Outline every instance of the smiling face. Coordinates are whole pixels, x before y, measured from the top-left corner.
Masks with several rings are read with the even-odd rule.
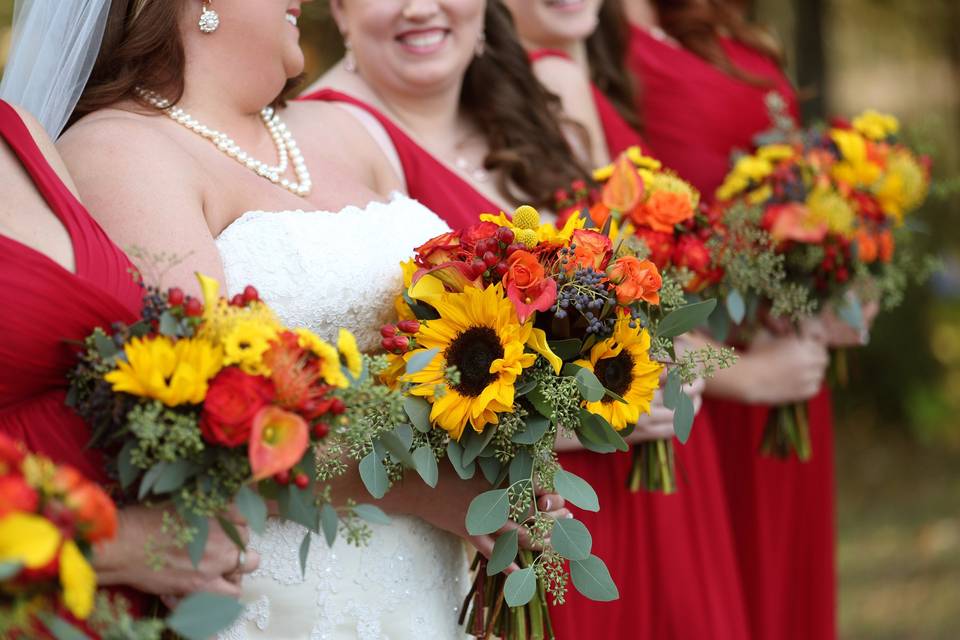
[[[513,15],[520,36],[528,45],[538,48],[548,48],[565,49],[586,39],[597,27],[598,15],[603,0],[503,0]]]
[[[359,72],[374,89],[403,93],[432,93],[458,86],[475,55],[483,30],[486,0],[332,0],[331,5],[340,30],[352,48]]]

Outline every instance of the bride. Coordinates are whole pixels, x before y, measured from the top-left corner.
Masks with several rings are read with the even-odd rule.
[[[388,318],[399,281],[398,264],[414,247],[446,228],[432,212],[401,194],[390,164],[358,167],[359,159],[380,156],[363,150],[374,143],[350,115],[323,103],[284,104],[277,98],[304,67],[297,23],[304,0],[62,0],[64,4],[99,3],[109,15],[97,62],[59,147],[91,212],[119,245],[138,248],[146,275],[156,271],[163,256],[180,258],[164,272],[164,283],[190,287],[196,270],[221,279],[231,292],[252,283],[287,324],[306,326],[329,338],[340,325],[353,330],[366,349],[376,348],[376,328]],[[463,518],[470,500],[485,488],[481,480],[462,482],[451,473],[432,491],[416,480],[398,484],[379,505],[394,516],[390,526],[375,526],[369,545],[358,549],[339,541],[329,550],[321,539],[313,539],[306,575],[301,575],[298,557],[304,528],[274,520],[250,545],[262,555],[259,569],[243,581],[244,618],[220,637],[301,640],[317,638],[461,638],[457,621],[461,600],[468,587],[461,537],[489,555],[492,537],[467,537]],[[370,501],[355,471],[338,481],[333,492],[338,500]],[[541,507],[559,517],[568,514],[559,496],[541,496]]]

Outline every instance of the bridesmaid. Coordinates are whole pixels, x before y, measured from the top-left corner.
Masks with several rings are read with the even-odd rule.
[[[754,343],[735,366],[708,382],[705,405],[714,423],[753,637],[759,640],[826,639],[835,638],[834,473],[832,417],[829,394],[822,382],[827,362],[826,343],[830,337],[819,328],[805,334],[768,337]],[[725,176],[733,149],[750,149],[754,135],[772,126],[764,101],[769,92],[778,92],[797,116],[797,97],[781,68],[779,51],[765,34],[744,19],[738,2],[720,0],[676,2],[661,0],[623,0],[632,28],[627,63],[642,88],[637,104],[645,126],[645,138],[658,156],[710,197]],[[771,406],[808,400],[814,458],[808,463],[764,457],[757,452]]]
[[[584,451],[565,455],[562,464],[592,481],[605,505],[612,503],[634,538],[634,553],[614,570],[623,600],[630,605],[619,610],[574,596],[571,602],[552,611],[560,637],[584,637],[599,627],[612,637],[745,638],[748,626],[714,436],[706,411],[698,413],[690,443],[675,447],[679,488],[677,494],[626,494],[623,479],[625,461],[613,469]],[[518,32],[534,61],[535,73],[548,88],[562,97],[566,114],[587,129],[593,143],[595,164],[605,163],[630,145],[643,145],[635,113],[633,81],[616,61],[624,58],[627,42],[626,25],[620,3],[589,0],[577,6],[560,6],[545,0],[506,0],[516,19]],[[619,535],[603,536],[602,532],[618,529],[609,510],[601,510],[596,519],[594,547],[600,554],[617,552],[623,545]]]
[[[132,276],[132,266],[125,254],[115,246],[78,200],[75,188],[45,131],[30,115],[0,99],[0,167],[5,196],[0,206],[0,287],[6,298],[0,318],[0,362],[0,432],[59,463],[71,465],[98,483],[109,484],[101,456],[88,448],[89,428],[65,403],[67,376],[75,360],[69,343],[82,341],[97,326],[105,327],[116,321],[133,321],[138,317],[143,292]],[[120,509],[117,538],[96,549],[93,562],[100,586],[133,588],[123,592],[137,611],[146,609],[146,595],[178,596],[196,589],[239,596],[239,575],[256,569],[257,554],[248,554],[244,566],[238,566],[238,552],[234,544],[214,526],[201,565],[195,570],[185,550],[165,550],[165,571],[153,571],[145,547],[147,536],[161,530],[162,511],[140,507]],[[246,525],[236,523],[241,535],[248,536]]]

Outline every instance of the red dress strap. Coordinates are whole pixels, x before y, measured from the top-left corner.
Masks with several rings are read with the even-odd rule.
[[[329,88],[323,88],[299,99],[345,103],[364,110],[377,120],[391,139],[402,166],[409,196],[419,201],[438,215],[453,229],[463,228],[477,223],[480,213],[497,213],[502,209],[476,190],[467,182],[444,165],[416,142],[392,120],[375,107],[348,94]]]

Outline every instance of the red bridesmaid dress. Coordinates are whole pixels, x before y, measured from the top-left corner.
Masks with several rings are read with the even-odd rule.
[[[830,640],[836,637],[835,508],[832,411],[829,393],[825,388],[808,403],[813,455],[809,463],[768,458],[758,453],[769,407],[706,399],[705,407],[713,422],[753,636],[754,640]],[[627,61],[640,86],[638,106],[644,120],[646,140],[659,158],[696,186],[709,199],[728,171],[730,153],[735,149],[750,150],[754,135],[772,126],[764,99],[771,90],[781,93],[796,118],[797,98],[786,77],[772,60],[736,41],[721,38],[723,47],[737,68],[770,81],[763,87],[730,76],[689,51],[634,26]]]
[[[76,261],[73,273],[39,252],[0,233],[0,290],[4,294],[0,323],[0,432],[59,463],[71,465],[88,477],[103,484],[108,482],[101,456],[87,447],[90,433],[86,424],[65,403],[68,373],[75,365],[75,346],[98,326],[108,327],[114,321],[133,322],[138,318],[143,292],[131,275],[132,265],[67,188],[43,156],[22,120],[9,104],[0,100],[0,137],[15,154],[48,205],[69,233]]]
[[[633,456],[629,453],[599,455],[584,451],[562,453],[559,458],[564,468],[588,480],[598,493],[601,505],[600,513],[577,513],[593,534],[593,553],[605,560],[620,591],[620,599],[612,603],[596,603],[570,590],[566,604],[551,609],[557,638],[630,638],[738,640],[748,637],[748,625],[714,437],[705,410],[697,416],[689,443],[675,446],[678,490],[675,494],[632,493],[625,487]],[[594,99],[611,158],[633,145],[649,149],[635,130],[620,115],[605,94],[593,86]],[[562,51],[544,50],[530,53],[531,61],[552,55],[567,57]]]
[[[387,116],[373,106],[345,93],[329,88],[323,88],[298,99],[350,104],[366,111],[378,121],[390,138],[400,160],[407,187],[407,194],[434,212],[453,229],[465,228],[479,222],[480,213],[498,213],[502,208],[491,202],[417,143]]]

